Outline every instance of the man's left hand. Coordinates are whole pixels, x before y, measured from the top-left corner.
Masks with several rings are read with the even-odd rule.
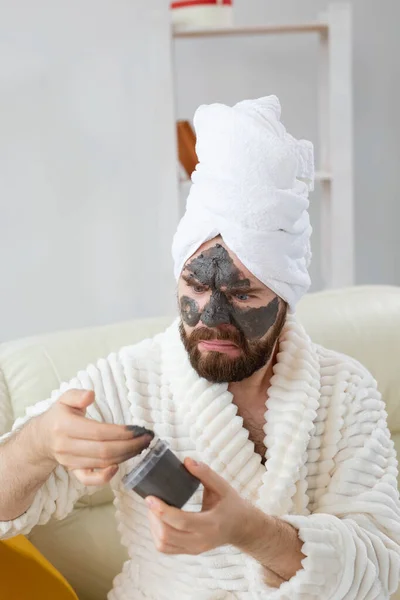
[[[149,517],[152,533],[156,547],[160,552],[168,554],[185,554],[196,555],[224,545],[241,545],[250,531],[254,530],[255,522],[259,516],[257,509],[239,495],[224,479],[203,463],[197,463],[191,459],[186,459],[184,464],[189,471],[200,480],[204,487],[202,511],[196,513],[188,512],[169,506],[156,497],[149,497],[145,500],[149,509]]]

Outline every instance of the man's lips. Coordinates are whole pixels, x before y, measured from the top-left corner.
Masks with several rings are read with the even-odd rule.
[[[229,354],[240,354],[240,350],[237,345],[227,340],[203,340],[198,343],[198,349],[201,351],[211,351]]]

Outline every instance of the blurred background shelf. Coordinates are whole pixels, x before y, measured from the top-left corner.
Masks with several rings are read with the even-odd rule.
[[[281,34],[290,33],[327,33],[329,28],[328,23],[318,22],[314,23],[309,23],[277,24],[265,26],[232,27],[220,28],[196,29],[184,31],[175,31],[173,34],[174,38],[190,38],[209,37],[226,36],[249,35]]]
[[[323,286],[328,288],[354,285],[355,277],[354,257],[355,251],[353,181],[353,123],[351,6],[347,3],[330,3],[326,12],[314,22],[272,24],[260,26],[220,27],[205,29],[193,29],[171,32],[176,44],[181,40],[211,39],[217,37],[249,36],[277,34],[318,34],[319,69],[318,76],[318,122],[319,138],[317,162],[319,166],[314,177],[321,190],[320,230],[321,240],[321,266]],[[180,180],[181,198],[189,189],[189,182]],[[272,91],[266,90],[266,95]]]

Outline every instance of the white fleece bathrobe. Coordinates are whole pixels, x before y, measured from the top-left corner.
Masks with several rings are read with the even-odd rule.
[[[277,590],[264,584],[262,567],[230,545],[196,556],[169,556],[158,553],[152,541],[144,501],[138,496],[123,489],[121,479],[139,459],[135,458],[122,465],[112,482],[120,534],[131,556],[115,580],[108,600],[215,600],[248,599],[283,600],[310,599],[383,600],[396,590],[399,578],[400,508],[396,481],[397,465],[394,449],[387,426],[385,407],[372,376],[356,361],[313,344],[294,316],[289,315],[280,343],[278,359],[266,401],[265,443],[267,450],[266,466],[262,465],[225,384],[213,384],[199,378],[190,365],[175,323],[164,333],[114,354],[78,374],[77,378],[53,394],[52,398],[29,409],[29,417],[42,412],[70,387],[94,389],[97,403],[89,409],[89,416],[102,421],[124,424],[138,423],[154,429],[182,460],[186,455],[206,462],[244,496],[269,514],[278,515],[298,528],[305,556],[302,570]],[[0,537],[5,538],[30,531],[36,524],[47,522],[51,516],[62,519],[71,511],[76,500],[88,490],[60,466],[52,474],[26,513],[13,522],[0,522]],[[198,491],[185,508],[192,511],[201,509],[202,490]]]

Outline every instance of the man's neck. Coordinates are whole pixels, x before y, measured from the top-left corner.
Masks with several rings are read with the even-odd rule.
[[[239,382],[233,382],[229,384],[228,389],[233,395],[235,404],[237,405],[240,413],[244,410],[252,412],[265,407],[266,396],[273,373],[273,369],[277,359],[278,345],[277,344],[268,362],[264,367],[257,371],[250,377]]]

